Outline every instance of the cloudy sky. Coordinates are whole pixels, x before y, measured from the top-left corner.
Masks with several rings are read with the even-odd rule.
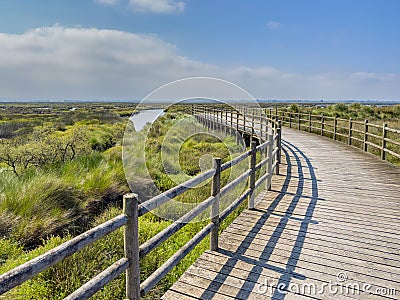
[[[52,0],[30,1],[0,0],[0,100],[45,99],[49,100],[78,99],[94,100],[141,99],[158,87],[171,81],[194,76],[216,77],[236,83],[258,99],[377,99],[400,100],[400,1],[396,0],[291,0],[112,0]]]

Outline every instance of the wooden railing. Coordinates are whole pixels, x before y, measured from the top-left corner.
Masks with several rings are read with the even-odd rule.
[[[250,135],[265,141],[269,131],[268,129],[275,133],[280,130],[279,124],[279,120],[277,120],[273,117],[268,117],[266,111],[260,108],[254,108],[238,107],[237,109],[229,108],[223,108],[206,105],[197,105],[192,107],[192,114],[196,116],[201,116],[209,127],[214,129],[223,127],[230,130],[233,129],[237,132],[245,132]]]
[[[218,247],[218,234],[219,224],[229,216],[244,200],[248,199],[248,205],[250,209],[254,208],[255,191],[265,182],[268,190],[271,186],[271,179],[274,172],[279,172],[280,152],[280,129],[279,124],[263,115],[252,118],[250,124],[244,115],[230,111],[212,111],[202,108],[195,108],[193,112],[197,119],[211,127],[216,129],[220,126],[241,129],[254,135],[261,134],[258,147],[256,141],[251,141],[251,149],[223,164],[219,158],[214,158],[214,167],[167,191],[141,204],[135,193],[123,196],[123,214],[116,217],[13,269],[0,276],[0,295],[19,285],[87,246],[120,228],[124,226],[124,242],[125,256],[106,269],[64,299],[86,299],[93,295],[111,281],[124,272],[126,273],[126,299],[137,299],[146,294],[179,262],[197,245],[210,234],[210,249],[215,251]],[[192,188],[212,178],[212,187],[210,196],[163,230],[141,245],[139,243],[138,218],[150,212]],[[140,260],[177,232],[211,206],[210,222],[204,227],[189,241],[143,282],[140,282],[140,273],[139,266]],[[248,170],[230,182],[221,187],[221,173],[243,161],[250,156],[250,161]],[[248,188],[224,210],[220,212],[220,198],[246,180],[248,180]],[[263,159],[257,164],[256,156],[258,152],[265,154]],[[230,113],[230,119],[224,118],[224,113]],[[259,172],[263,168],[266,173]]]
[[[293,112],[283,109],[268,109],[267,114],[269,117],[281,120],[282,124],[291,128],[295,128],[306,131],[319,134],[354,146],[359,148],[366,152],[370,152],[381,157],[382,160],[388,160],[388,153],[395,159],[400,159],[400,130],[388,127],[386,123],[379,125],[370,123],[367,119],[363,121],[359,121],[351,119],[346,119],[321,115],[316,115],[309,113]]]

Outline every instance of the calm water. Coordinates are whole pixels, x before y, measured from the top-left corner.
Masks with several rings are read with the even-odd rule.
[[[135,130],[138,131],[142,130],[144,126],[148,123],[153,123],[158,117],[163,115],[164,113],[162,109],[150,109],[148,110],[143,110],[136,114],[129,118],[134,124]]]

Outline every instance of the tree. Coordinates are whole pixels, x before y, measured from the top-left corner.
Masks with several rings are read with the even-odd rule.
[[[14,174],[19,175],[17,170],[19,165],[22,160],[22,155],[19,150],[20,143],[20,139],[14,139],[6,140],[2,139],[0,145],[0,163],[6,164],[7,166],[11,167]]]

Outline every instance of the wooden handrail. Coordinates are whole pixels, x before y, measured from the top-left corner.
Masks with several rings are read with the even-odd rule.
[[[21,284],[34,276],[47,269],[85,247],[105,236],[125,225],[128,219],[126,215],[120,215],[112,219],[87,231],[68,241],[37,257],[5,273],[0,276],[0,295],[13,288]]]
[[[322,114],[318,115],[307,113],[295,112],[291,112],[284,109],[280,109],[278,114],[281,118],[282,124],[294,129],[294,123],[297,123],[297,129],[317,133],[323,136],[327,136],[333,138],[335,141],[339,137],[350,145],[355,146],[368,153],[368,146],[381,150],[379,152],[373,151],[373,153],[380,156],[383,161],[387,159],[387,153],[397,158],[400,158],[400,149],[393,150],[392,148],[400,146],[400,130],[398,129],[388,127],[386,124],[381,125],[370,123],[366,119],[364,122],[350,119],[346,119],[334,117],[329,117]],[[388,133],[398,136],[399,140],[396,140],[392,138],[387,138]],[[269,112],[269,117],[273,116],[271,109]],[[375,129],[372,134],[371,128]],[[325,127],[332,128],[332,130],[327,129]],[[388,148],[389,144],[393,147]],[[307,118],[303,118],[301,117],[307,116]],[[347,126],[342,125],[347,123]],[[316,123],[320,126],[315,126]],[[370,141],[369,137],[373,138]],[[380,133],[376,129],[380,130]]]
[[[71,255],[108,234],[124,226],[124,240],[125,256],[93,278],[67,297],[66,299],[86,299],[94,294],[122,273],[126,271],[126,299],[138,299],[146,294],[178,263],[197,245],[211,233],[210,244],[211,251],[218,249],[218,232],[219,224],[229,216],[244,200],[248,199],[248,205],[250,209],[254,208],[255,191],[262,183],[266,181],[266,189],[270,188],[273,171],[278,174],[281,150],[281,126],[276,116],[272,117],[262,116],[262,110],[257,111],[261,114],[257,123],[256,110],[252,110],[250,119],[245,108],[242,112],[231,110],[227,110],[198,106],[192,106],[191,113],[208,128],[219,129],[242,130],[242,132],[251,134],[251,138],[257,137],[261,144],[257,146],[255,140],[251,144],[251,149],[226,163],[222,164],[220,159],[214,159],[214,167],[167,191],[141,204],[135,194],[128,194],[123,197],[124,213],[76,237],[12,270],[0,275],[0,295],[19,285]],[[157,208],[178,196],[206,181],[213,177],[211,196],[203,201],[176,221],[141,245],[139,243],[138,218],[143,215]],[[201,214],[210,206],[212,207],[209,223],[160,267],[144,281],[140,283],[139,260],[144,257],[192,220]],[[250,157],[249,169],[221,188],[221,173],[246,159]],[[219,213],[219,198],[235,188],[242,182],[249,178],[248,188],[223,211]],[[256,164],[256,153],[265,151],[267,157]],[[256,171],[265,166],[266,172],[257,179]]]

